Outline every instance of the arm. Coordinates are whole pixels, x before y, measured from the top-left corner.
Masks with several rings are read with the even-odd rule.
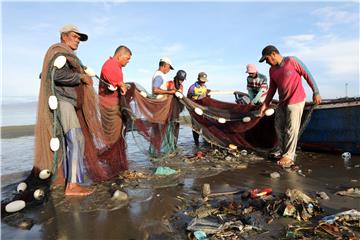
[[[261,116],[264,115],[265,110],[267,109],[270,103],[274,96],[277,89],[277,85],[273,79],[271,77],[271,73],[270,76],[270,86],[266,97],[265,100],[260,109],[260,114]]]
[[[259,90],[256,95],[252,100],[252,104],[256,104],[256,103],[260,102],[261,97],[266,93],[268,88],[266,76],[262,76],[262,80]]]
[[[62,69],[56,69],[54,75],[54,81],[56,85],[61,86],[76,86],[80,84],[81,82],[81,80],[82,74],[75,72],[72,70],[70,68],[67,62]]]
[[[304,77],[308,84],[311,89],[312,89],[313,93],[313,101],[315,104],[319,104],[321,103],[321,99],[317,85],[312,75],[305,65],[302,61],[295,57],[292,57],[294,66],[296,70],[300,75]]]
[[[161,89],[161,85],[162,85],[164,81],[162,77],[160,76],[156,76],[153,81],[153,85],[152,90],[153,94],[173,94],[177,91],[175,90],[167,90]]]

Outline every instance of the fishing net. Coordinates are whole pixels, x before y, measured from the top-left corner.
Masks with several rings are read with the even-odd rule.
[[[259,106],[250,105],[246,105],[224,102],[207,97],[200,100],[192,100],[184,96],[184,97],[179,101],[185,105],[189,112],[191,117],[191,124],[194,131],[202,135],[206,141],[212,145],[228,149],[230,144],[240,147],[254,150],[260,152],[265,152],[275,147],[278,141],[275,130],[274,123],[274,115],[261,117],[257,116],[258,112]]]
[[[184,107],[174,95],[165,95],[160,98],[148,93],[141,85],[134,83],[127,83],[128,89],[126,95],[121,98],[122,111],[126,117],[127,121],[127,131],[131,131],[136,143],[140,150],[151,158],[162,158],[176,153],[179,130],[179,115]]]

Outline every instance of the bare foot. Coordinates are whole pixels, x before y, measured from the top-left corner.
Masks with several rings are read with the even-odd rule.
[[[293,159],[292,161],[290,158],[286,157],[282,157],[278,162],[277,160],[277,164],[285,168],[292,167],[290,166],[294,165]]]
[[[65,190],[65,195],[68,196],[85,196],[89,195],[94,192],[94,189],[90,189],[85,187],[80,186],[79,184],[73,183],[68,183],[68,184]]]

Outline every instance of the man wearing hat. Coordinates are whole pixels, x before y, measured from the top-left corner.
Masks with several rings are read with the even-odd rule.
[[[84,164],[84,159],[85,141],[83,131],[84,129],[81,124],[77,114],[85,114],[92,106],[88,105],[89,109],[83,109],[83,95],[85,85],[89,85],[92,90],[92,80],[84,71],[82,67],[81,62],[77,57],[74,52],[78,47],[81,41],[86,41],[89,37],[80,31],[77,26],[70,24],[66,24],[60,30],[60,42],[51,46],[46,53],[42,71],[37,120],[35,131],[35,149],[34,172],[46,169],[54,169],[53,163],[61,162],[60,156],[62,156],[63,173],[66,181],[65,195],[72,196],[82,196],[91,194],[94,191],[80,185],[84,182],[85,169]],[[61,154],[55,148],[50,151],[49,142],[54,138],[59,138],[64,140],[64,144],[60,144]],[[51,110],[47,104],[49,96],[55,94],[58,105],[55,110]],[[59,56],[66,56],[66,61],[63,66],[58,67],[54,67],[54,60]],[[53,111],[59,111],[59,123],[54,119],[52,119]],[[51,83],[53,79],[54,85],[54,93],[51,92]],[[53,75],[49,74],[49,69],[53,69]],[[65,134],[61,137],[59,133]],[[55,169],[58,168],[55,164]],[[63,150],[62,145],[65,146]]]
[[[255,64],[247,64],[246,69],[246,73],[248,73],[247,82],[247,88],[249,97],[251,101],[250,103],[254,105],[262,104],[265,99],[267,92],[268,89],[267,80],[266,76],[258,72]]]
[[[275,117],[275,125],[280,144],[279,146],[282,156],[277,163],[282,166],[285,167],[291,166],[294,162],[299,130],[306,97],[304,89],[302,85],[302,81],[301,77],[305,78],[307,83],[313,92],[313,101],[316,105],[321,103],[321,99],[318,88],[313,77],[304,64],[297,57],[283,57],[275,46],[269,45],[263,49],[261,58],[259,62],[265,61],[271,66],[269,71],[270,79],[270,88],[263,104],[260,109],[260,113],[262,116],[268,107],[277,89],[278,90],[279,98],[279,102]]]
[[[207,94],[211,91],[206,87],[205,83],[209,80],[207,78],[207,74],[204,72],[200,72],[198,75],[197,81],[189,87],[187,95],[187,97],[192,99],[193,100],[199,100],[207,96]],[[193,129],[193,137],[194,141],[197,146],[199,145],[199,134],[195,131]],[[195,126],[193,123],[193,128],[195,128]]]
[[[174,70],[172,62],[169,57],[162,57],[159,61],[159,67],[157,71],[155,73],[152,78],[152,93],[158,97],[156,98],[160,98],[164,95],[161,94],[173,94],[177,91],[175,90],[167,90],[163,88],[162,87],[162,86],[165,82],[165,74],[166,74],[170,72],[170,70]]]

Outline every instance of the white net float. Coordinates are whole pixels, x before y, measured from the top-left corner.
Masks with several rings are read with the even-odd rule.
[[[48,104],[50,109],[53,110],[57,109],[58,105],[58,101],[56,97],[57,96],[52,95],[50,97],[49,95]]]
[[[184,98],[183,97],[183,94],[177,91],[176,93],[175,91],[175,96],[180,99]]]
[[[39,178],[44,180],[50,177],[51,173],[48,169],[46,169],[42,170],[39,174]]]
[[[265,115],[268,116],[270,116],[274,114],[275,110],[273,108],[269,108],[265,111]]]
[[[59,69],[60,69],[65,65],[66,61],[66,57],[62,55],[60,56],[58,56],[55,60],[54,62],[54,66],[58,68]]]
[[[42,200],[44,198],[45,194],[44,190],[40,189],[38,189],[34,191],[33,195],[36,200]]]
[[[251,118],[247,116],[248,117],[245,117],[241,120],[246,123],[251,121]]]
[[[56,151],[58,150],[60,146],[60,142],[58,138],[51,138],[50,143],[50,149],[55,152]]]
[[[220,118],[222,117],[218,118],[218,122],[224,124],[222,123],[226,123],[226,119],[224,118]]]
[[[140,95],[146,98],[147,97],[147,93],[143,91],[140,91]]]
[[[25,201],[21,200],[17,200],[12,202],[11,202],[6,205],[5,207],[5,211],[9,213],[16,212],[22,210],[26,205]]]
[[[24,182],[22,182],[18,184],[17,188],[17,192],[20,192],[18,193],[23,192],[27,189],[27,184]]]
[[[194,109],[194,110],[196,114],[201,116],[202,114],[203,116],[203,110],[197,107]]]

